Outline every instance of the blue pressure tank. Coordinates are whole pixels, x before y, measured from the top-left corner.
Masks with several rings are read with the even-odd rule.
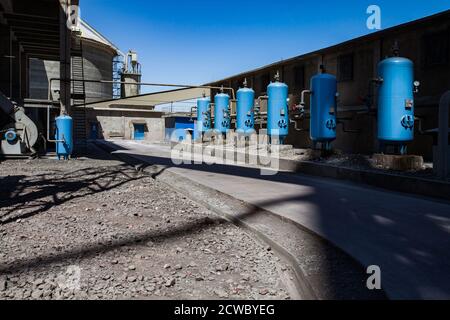
[[[321,73],[311,78],[311,99],[310,112],[311,116],[310,125],[310,135],[314,145],[318,142],[322,143],[326,150],[330,148],[330,143],[336,139],[336,131],[337,121],[336,117],[337,107],[337,80],[335,76],[325,73]]]
[[[237,118],[236,131],[237,133],[249,135],[255,132],[254,127],[255,122],[254,109],[255,91],[249,88],[245,87],[241,88],[237,91]]]
[[[206,97],[204,97],[198,100],[197,101],[197,125],[198,129],[197,129],[199,133],[204,133],[210,130],[211,128],[211,120],[210,103],[210,99]]]
[[[381,61],[378,66],[379,82],[380,83],[378,101],[379,101],[378,110],[378,137],[382,145],[385,144],[396,144],[400,145],[403,154],[406,149],[406,143],[414,139],[414,65],[412,61],[408,59],[400,57],[393,57]]]
[[[268,95],[268,107],[267,132],[270,138],[279,137],[280,143],[281,145],[284,141],[284,140],[288,135],[289,129],[288,94],[288,87],[287,85],[276,80],[276,82],[270,84],[267,89]]]
[[[230,108],[230,98],[228,94],[220,93],[215,96],[215,107],[214,116],[215,128],[216,132],[220,133],[225,134],[229,131],[231,123]]]
[[[56,144],[56,152],[59,159],[64,158],[62,159],[68,160],[73,151],[73,119],[69,116],[63,115],[56,118],[56,140],[58,141]]]

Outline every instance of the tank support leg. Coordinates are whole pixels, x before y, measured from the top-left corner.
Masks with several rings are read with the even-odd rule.
[[[385,153],[385,143],[381,141],[380,140],[379,147],[379,151],[382,155],[383,154]]]
[[[323,149],[328,152],[329,151],[331,151],[331,142],[329,141],[327,141],[323,143],[322,146]]]
[[[402,155],[406,155],[407,153],[407,145],[401,145],[400,148],[400,154]]]

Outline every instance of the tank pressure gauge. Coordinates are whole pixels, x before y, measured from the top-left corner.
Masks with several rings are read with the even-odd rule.
[[[414,81],[414,93],[418,93],[419,92],[419,88],[421,83],[418,81]]]

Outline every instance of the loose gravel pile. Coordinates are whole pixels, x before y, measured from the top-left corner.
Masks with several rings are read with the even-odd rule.
[[[269,248],[254,240],[253,236],[216,216],[211,212],[177,193],[169,187],[117,161],[109,159],[81,159],[68,162],[41,159],[37,160],[9,160],[0,163],[0,299],[251,299],[290,299],[289,295],[282,264]]]

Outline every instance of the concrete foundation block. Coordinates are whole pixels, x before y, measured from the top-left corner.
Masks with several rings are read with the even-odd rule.
[[[376,165],[381,167],[385,169],[400,171],[413,171],[422,170],[424,167],[424,161],[422,156],[408,155],[392,155],[380,154],[376,154],[372,157]]]
[[[270,154],[277,154],[281,156],[288,157],[292,157],[295,155],[295,151],[292,145],[268,145],[268,150]]]

